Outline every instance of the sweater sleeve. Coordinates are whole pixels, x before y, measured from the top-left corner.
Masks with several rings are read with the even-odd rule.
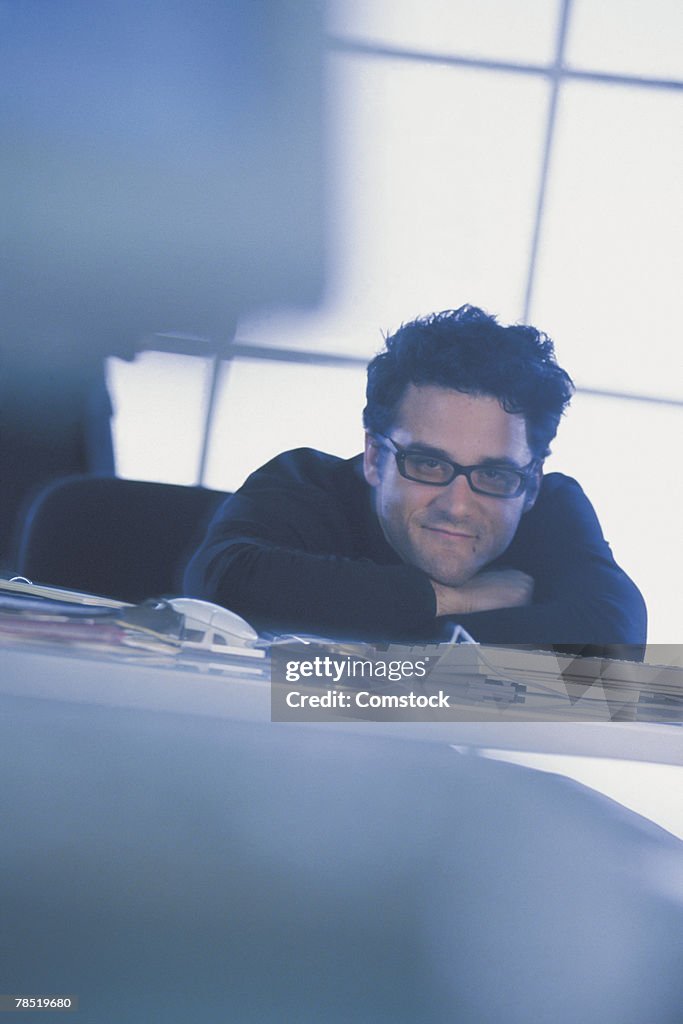
[[[645,644],[647,621],[645,604],[637,587],[615,561],[603,535],[593,507],[576,481],[553,473],[556,479],[546,495],[521,526],[510,550],[509,563],[529,573],[535,580],[534,601],[529,606],[496,610],[461,616],[458,621],[480,642],[530,644],[541,647],[587,645],[605,648],[629,645],[639,648]]]
[[[296,632],[356,640],[384,640],[417,635],[434,627],[436,602],[434,592],[426,576],[416,568],[404,564],[382,565],[368,558],[351,557],[343,552],[352,548],[347,535],[349,527],[339,509],[322,495],[311,491],[251,495],[239,493],[228,500],[215,517],[205,541],[190,562],[185,577],[185,592],[235,610],[261,631]]]
[[[448,634],[447,621],[435,619],[436,601],[430,581],[420,569],[399,562],[384,540],[359,544],[359,537],[369,525],[360,503],[349,504],[350,480],[345,476],[341,487],[334,468],[303,452],[283,455],[258,472],[218,511],[205,540],[187,568],[185,583],[186,593],[230,607],[261,631],[306,633],[352,640],[435,640]],[[458,616],[457,620],[479,642],[501,644],[528,644],[538,647],[578,645],[643,645],[646,632],[645,605],[636,587],[615,562],[590,503],[575,480],[552,473],[545,481],[535,507],[523,517],[512,545],[494,567],[516,567],[530,574],[536,583],[532,605]]]

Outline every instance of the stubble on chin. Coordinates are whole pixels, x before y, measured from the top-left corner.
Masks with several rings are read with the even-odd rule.
[[[440,556],[434,553],[421,552],[414,548],[414,555],[413,564],[426,573],[431,580],[444,586],[456,588],[465,584],[486,566],[477,555],[476,544],[473,548],[468,558],[464,552],[461,558],[449,560],[448,556]]]

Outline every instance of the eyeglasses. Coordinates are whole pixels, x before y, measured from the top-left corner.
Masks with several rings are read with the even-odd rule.
[[[473,492],[496,498],[516,498],[525,492],[539,460],[534,459],[527,466],[516,468],[496,463],[467,466],[463,466],[448,459],[415,449],[406,448],[399,445],[391,438],[382,434],[375,434],[391,444],[399,473],[406,479],[426,485],[444,487],[449,485],[458,475],[464,475]]]

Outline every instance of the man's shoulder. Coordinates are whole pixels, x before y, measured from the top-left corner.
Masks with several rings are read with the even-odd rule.
[[[582,487],[575,478],[559,472],[551,472],[543,475],[541,486],[537,500],[530,514],[534,517],[549,514],[563,510],[569,511],[583,508],[592,510],[590,503]]]
[[[362,456],[346,459],[308,448],[301,448],[280,454],[251,474],[240,488],[223,505],[214,522],[222,537],[231,531],[243,536],[257,534],[297,548],[353,556],[359,549],[364,551],[370,542],[365,539],[373,530],[368,486],[362,473]]]
[[[523,515],[516,535],[510,550],[527,554],[543,550],[547,558],[550,552],[564,552],[570,538],[580,538],[582,546],[601,547],[604,543],[601,529],[594,508],[580,485],[574,478],[558,472],[552,472],[543,476],[538,498],[532,508]]]
[[[583,493],[581,486],[576,479],[560,472],[551,472],[543,475],[540,494],[549,496],[574,492],[578,492]]]

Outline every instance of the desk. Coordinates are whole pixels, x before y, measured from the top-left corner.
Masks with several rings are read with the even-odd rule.
[[[270,722],[270,682],[256,676],[213,674],[173,665],[159,666],[147,659],[80,656],[61,647],[0,649],[0,694],[104,706],[205,716],[256,723]],[[346,734],[388,737],[422,742],[557,754],[617,758],[683,766],[683,727],[635,723],[477,722],[406,722],[346,721],[341,718],[333,722],[306,723],[306,728]],[[245,670],[253,673],[254,663],[245,659]]]
[[[472,723],[271,723],[268,682],[214,676],[173,667],[19,648],[0,651],[0,847],[2,856],[0,937],[5,992],[79,996],[78,1024],[132,1024],[204,1022],[421,1024],[552,1021],[556,1024],[671,1024],[683,998],[677,940],[683,922],[676,894],[683,881],[682,845],[595,794],[553,776],[456,753],[451,744],[524,745],[546,750],[585,748],[589,731],[594,754],[612,734],[612,748],[649,757],[665,735],[673,747],[681,730],[616,724],[490,726]]]

